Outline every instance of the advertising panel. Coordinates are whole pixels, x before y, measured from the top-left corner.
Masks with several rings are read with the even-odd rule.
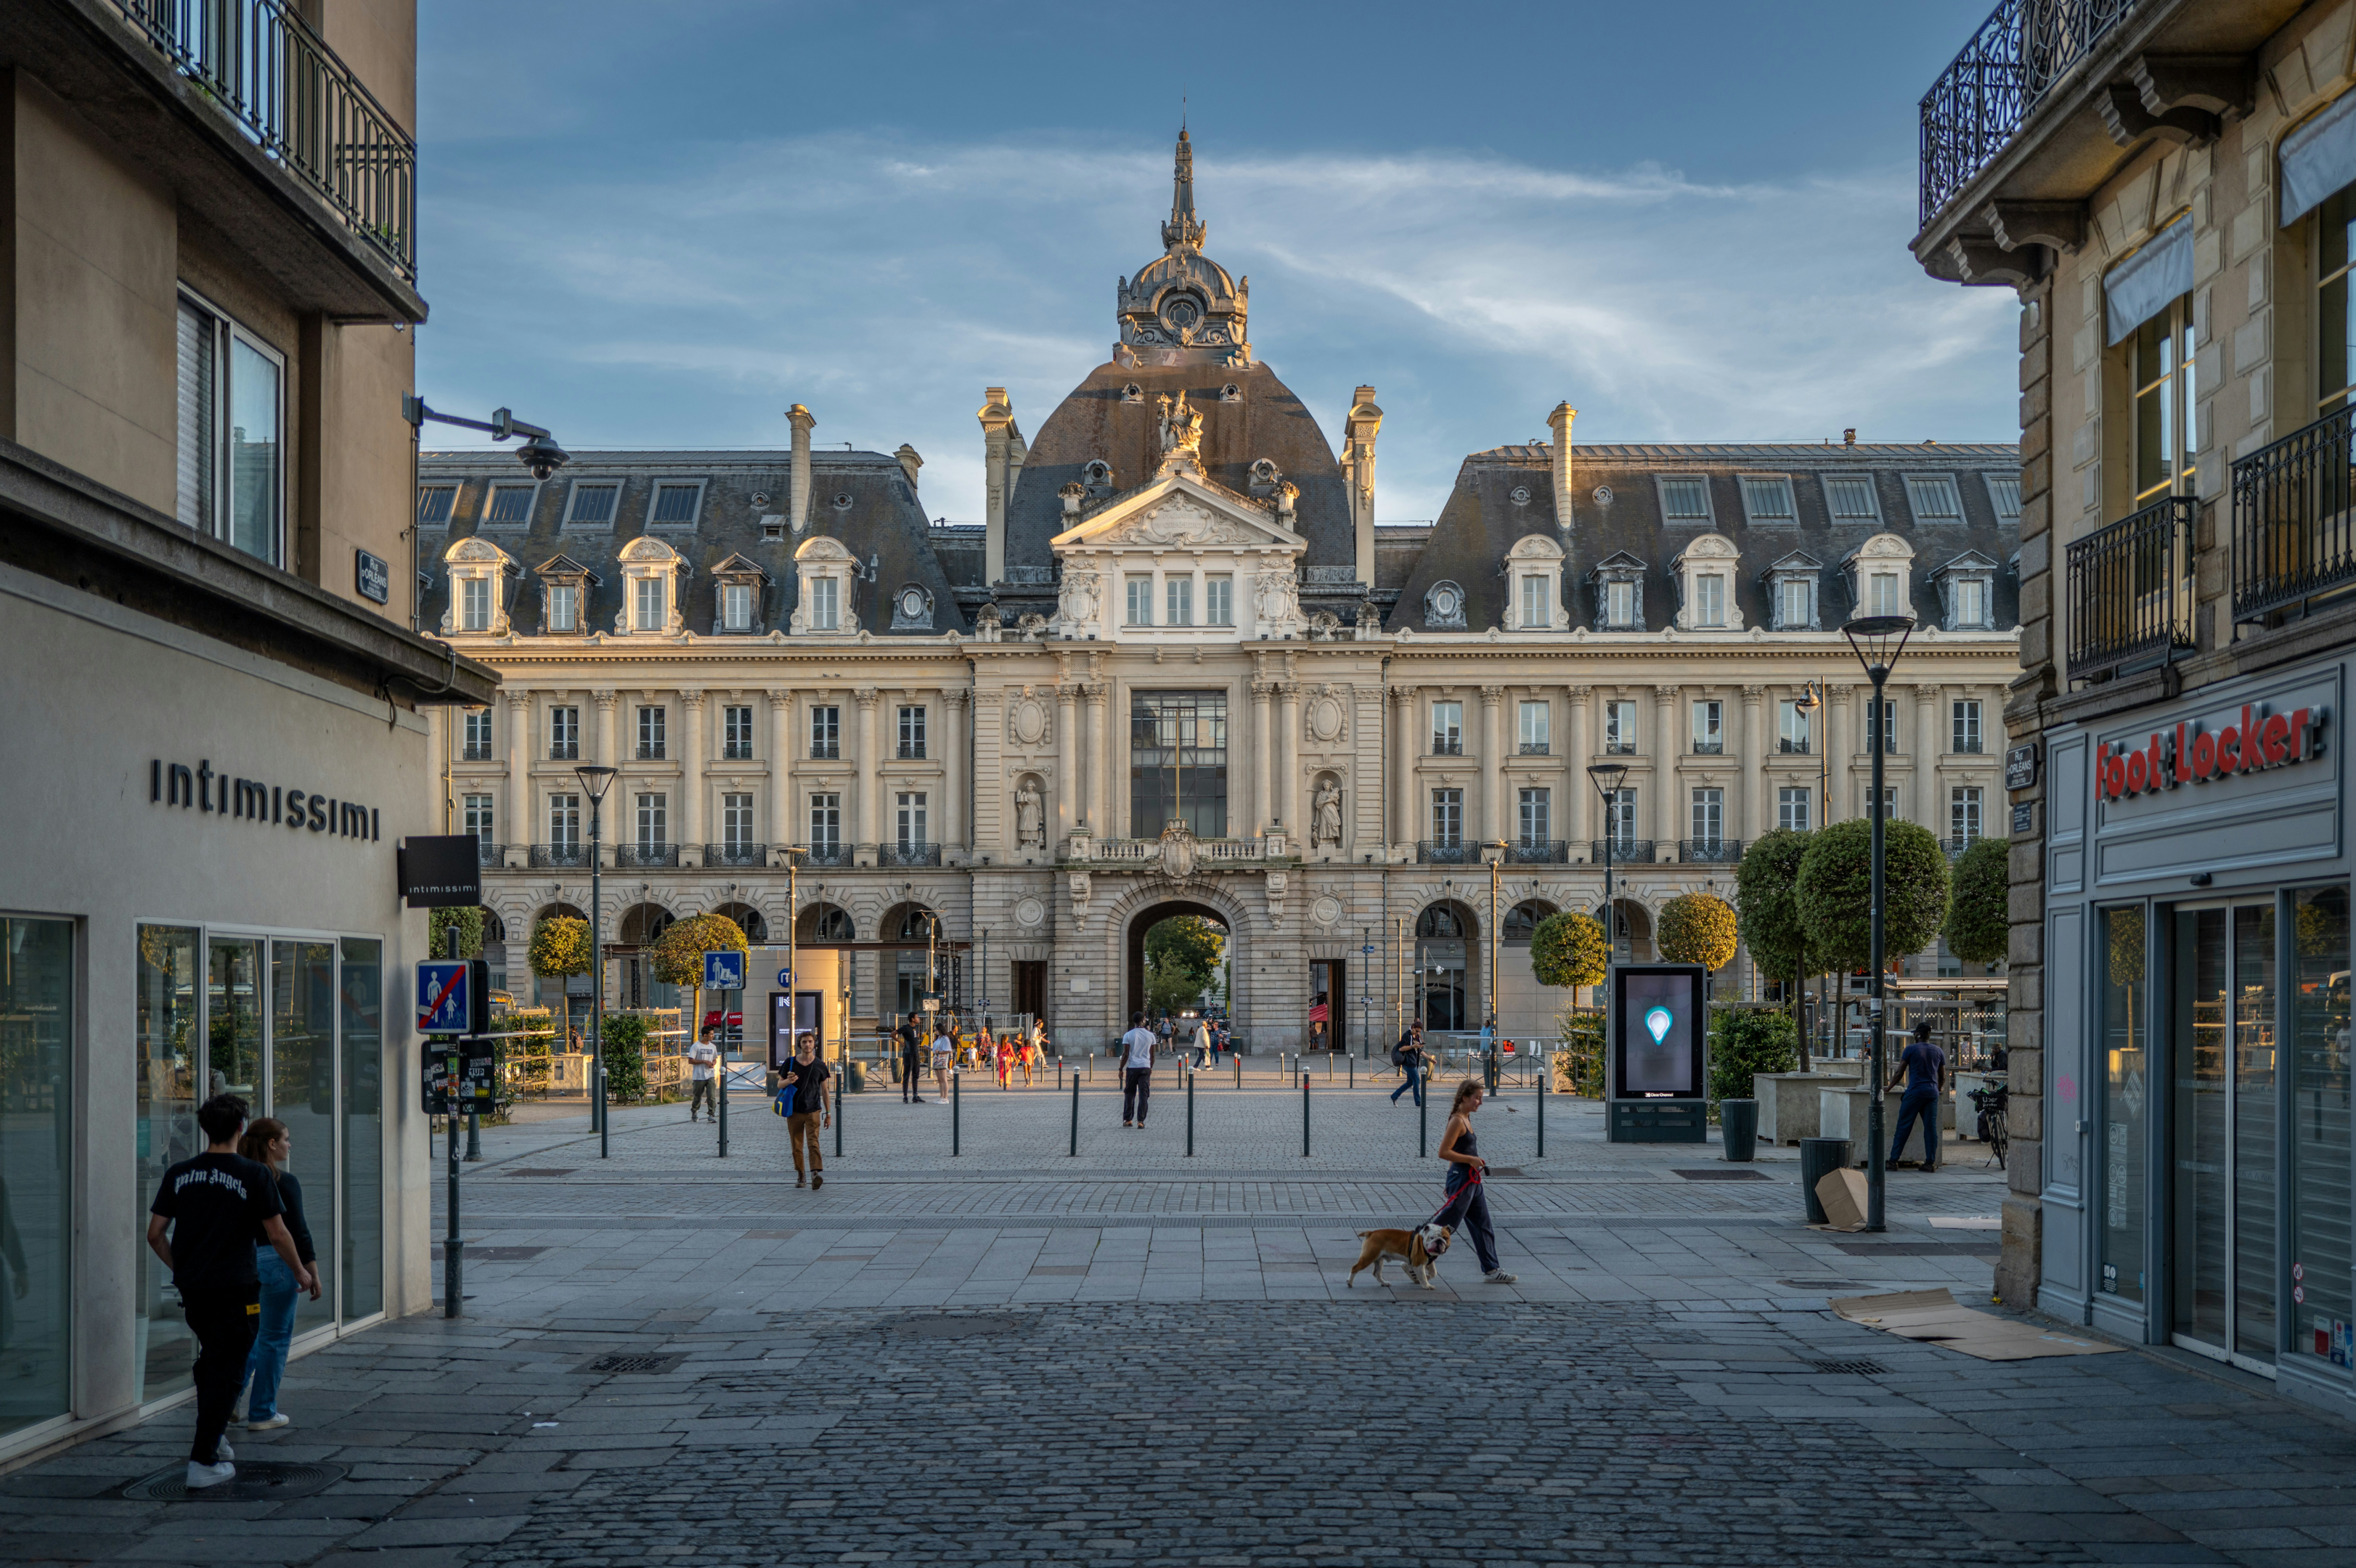
[[[1704,970],[1697,965],[1639,965],[1616,966],[1612,973],[1612,1072],[1614,1097],[1629,1099],[1698,1099],[1704,1094]]]

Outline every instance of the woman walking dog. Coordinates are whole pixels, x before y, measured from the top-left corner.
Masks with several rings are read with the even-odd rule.
[[[1480,1109],[1484,1098],[1483,1086],[1478,1078],[1468,1078],[1456,1088],[1438,1156],[1449,1164],[1445,1190],[1449,1201],[1433,1221],[1470,1234],[1486,1283],[1513,1285],[1518,1277],[1501,1269],[1482,1179],[1486,1162],[1480,1157],[1469,1117]]]

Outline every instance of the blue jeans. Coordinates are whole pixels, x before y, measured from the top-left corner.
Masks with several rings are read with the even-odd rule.
[[[1415,1104],[1420,1108],[1424,1103],[1424,1094],[1422,1075],[1419,1068],[1413,1065],[1409,1065],[1403,1069],[1406,1079],[1389,1098],[1394,1104],[1401,1094],[1412,1091]]]
[[[1470,1235],[1483,1273],[1495,1273],[1501,1265],[1483,1184],[1471,1181],[1467,1167],[1451,1161],[1444,1189],[1450,1201],[1434,1221]]]
[[[1940,1124],[1940,1094],[1936,1088],[1908,1089],[1901,1100],[1896,1133],[1887,1159],[1896,1162],[1901,1156],[1915,1120],[1919,1117],[1922,1120],[1925,1147],[1924,1165],[1934,1166],[1938,1163]]]
[[[247,1360],[246,1375],[251,1386],[247,1410],[248,1421],[264,1420],[275,1414],[278,1388],[284,1371],[292,1337],[299,1288],[295,1277],[273,1247],[264,1244],[256,1247],[256,1267],[261,1280],[259,1329]]]

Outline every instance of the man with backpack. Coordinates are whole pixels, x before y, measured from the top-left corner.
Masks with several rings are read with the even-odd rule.
[[[1390,1054],[1393,1064],[1400,1068],[1404,1075],[1402,1083],[1390,1098],[1395,1104],[1401,1094],[1412,1092],[1414,1104],[1419,1109],[1424,1105],[1424,1055],[1419,1034],[1412,1027],[1400,1037]]]

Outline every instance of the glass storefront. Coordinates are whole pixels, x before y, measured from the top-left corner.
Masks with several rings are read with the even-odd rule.
[[[2286,1247],[2293,1294],[2288,1351],[2293,1356],[2321,1359],[2346,1378],[2356,1355],[2351,1343],[2351,1216],[2350,920],[2349,893],[2343,887],[2295,891],[2290,897],[2295,955],[2291,994],[2290,1227]]]
[[[347,1322],[366,1317],[384,1309],[384,1260],[381,942],[372,938],[344,938],[339,989],[342,1061],[340,1149],[342,1167],[338,1211],[342,1246],[342,1314]]]
[[[141,926],[138,940],[135,1028],[136,1167],[131,1221],[137,1258],[135,1397],[144,1403],[189,1386],[194,1348],[165,1266],[144,1243],[147,1211],[166,1168],[203,1148],[194,1119],[203,1040],[197,1022],[202,1003],[202,933],[192,927]]]
[[[2146,1298],[2146,1165],[2149,1010],[2143,1001],[2147,954],[2147,917],[2140,905],[2102,912],[2100,931],[2103,938],[2100,1042],[2103,1053],[2102,1221],[2098,1232],[2099,1290],[2138,1304]]]
[[[2173,917],[2171,1051],[2172,1283],[2169,1328],[2179,1342],[2261,1365],[2272,1364],[2275,1353],[2274,985],[2275,909],[2271,901],[2176,912]]]
[[[66,1414],[70,1402],[72,1066],[75,927],[71,921],[0,917],[0,1436]]]

